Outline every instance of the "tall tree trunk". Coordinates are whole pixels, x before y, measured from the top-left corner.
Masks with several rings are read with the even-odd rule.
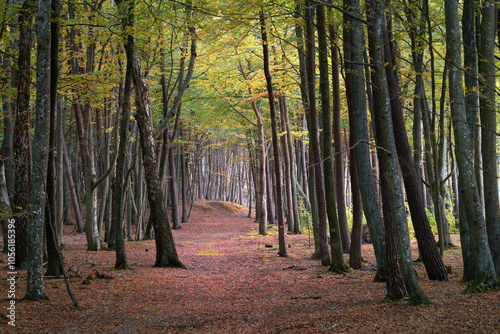
[[[43,211],[45,207],[47,167],[49,145],[50,83],[50,52],[51,38],[50,33],[51,11],[50,0],[38,0],[37,31],[37,43],[36,84],[37,88],[36,95],[35,140],[33,144],[33,164],[37,167],[33,169],[30,199],[28,231],[27,270],[27,287],[25,299],[34,299],[39,300],[48,299],[44,290],[42,270],[42,262],[43,258],[42,245],[44,216]]]
[[[337,273],[341,273],[347,271],[347,266],[344,261],[341,236],[337,213],[337,209],[335,199],[335,183],[334,181],[332,145],[333,140],[332,135],[332,123],[329,87],[329,81],[328,50],[325,5],[316,6],[318,38],[318,55],[320,75],[320,90],[321,104],[322,126],[322,145],[321,149],[324,175],[324,189],[330,236],[331,256],[332,262],[329,270]]]
[[[421,182],[413,161],[412,152],[407,136],[402,106],[399,97],[399,89],[392,62],[391,52],[388,41],[384,37],[383,42],[386,43],[384,48],[386,77],[390,98],[390,108],[395,138],[399,138],[395,142],[398,157],[405,186],[407,199],[416,236],[421,256],[428,274],[430,280],[447,280],[447,273],[435,241],[429,221],[426,213],[421,191]],[[387,32],[384,32],[384,36],[387,36]],[[437,177],[441,178],[441,174]]]
[[[395,226],[391,198],[391,191],[387,172],[388,168],[387,163],[386,152],[382,149],[376,149],[379,166],[379,178],[382,201],[383,218],[385,229],[386,255],[387,269],[387,278],[386,283],[387,293],[384,300],[395,300],[402,299],[408,296],[401,273]],[[387,98],[387,92],[381,95],[380,87],[377,77],[377,73],[373,71],[371,74],[372,99],[372,115],[376,145],[381,148],[385,147],[384,140],[384,136],[382,124],[381,98]],[[369,50],[372,67],[376,66],[375,61],[375,46],[380,37],[376,38],[374,30],[370,30],[368,35],[369,41]],[[373,1],[370,5],[373,11]],[[372,23],[374,19],[370,19]]]
[[[333,132],[335,159],[334,173],[335,179],[335,186],[337,206],[338,216],[338,224],[340,229],[342,241],[342,248],[344,253],[350,253],[351,242],[347,218],[344,179],[344,170],[343,151],[341,127],[341,105],[340,86],[339,55],[340,50],[337,38],[337,33],[334,26],[330,23],[329,28],[330,37],[331,41],[332,75],[333,112]]]
[[[8,235],[9,227],[9,216],[11,216],[11,208],[7,186],[5,172],[5,160],[0,158],[0,212],[2,213],[3,217],[0,218],[0,222],[2,234],[3,245],[2,252],[7,254],[9,251],[9,239]],[[14,246],[11,250],[15,250]]]
[[[125,200],[125,195],[126,181],[125,174],[127,166],[126,160],[127,150],[129,139],[129,129],[131,105],[132,81],[132,76],[135,47],[134,36],[124,33],[127,39],[125,44],[126,56],[126,68],[124,89],[122,98],[119,133],[119,141],[117,161],[112,197],[112,220],[113,232],[110,237],[109,244],[115,248],[116,259],[115,264],[115,269],[127,269],[128,267],[123,231],[123,219],[124,215],[122,202],[123,204]],[[134,13],[133,15],[134,4],[134,0],[116,0],[117,5],[120,7],[122,24],[122,28],[124,32],[133,27],[134,21]]]
[[[486,225],[489,245],[493,259],[497,276],[500,276],[500,209],[498,185],[497,150],[497,118],[495,96],[496,80],[495,57],[495,33],[497,28],[496,5],[495,1],[487,0],[482,7],[482,19],[480,29],[480,36],[481,40],[480,45],[479,73],[482,79],[480,85],[480,91],[482,92],[480,104],[481,136],[483,167],[485,210]]]
[[[315,80],[315,54],[313,14],[311,7],[311,1],[306,1],[306,7],[304,12],[306,28],[306,72],[307,78],[308,100],[307,112],[310,141],[310,145],[312,152],[312,159],[314,171],[317,209],[319,222],[318,229],[320,256],[322,264],[326,266],[331,264],[331,255],[328,245],[328,238],[327,234],[328,222],[326,203],[325,187],[323,170],[321,160],[320,144],[318,119],[316,103]]]
[[[486,285],[494,285],[497,279],[488,241],[485,218],[475,177],[475,168],[473,162],[474,147],[471,141],[472,133],[468,125],[465,107],[465,100],[462,85],[463,78],[461,70],[462,66],[459,22],[458,15],[458,3],[453,0],[445,0],[446,46],[447,58],[450,64],[449,75],[449,91],[455,141],[455,148],[456,159],[459,170],[459,181],[460,199],[464,207],[468,225],[470,229],[472,254],[475,265],[472,277],[471,288]]]
[[[27,0],[23,3],[21,12],[18,21],[20,33],[19,38],[18,79],[16,109],[16,117],[14,131],[14,150],[15,172],[15,191],[12,200],[12,204],[13,212],[16,216],[16,255],[15,266],[21,268],[26,268],[28,235],[28,221],[29,217],[27,213],[29,205],[29,201],[31,190],[31,168],[32,164],[31,155],[31,142],[29,133],[30,127],[30,94],[31,76],[30,65],[32,42],[32,37],[31,33],[32,25],[32,11],[36,3],[34,0]]]
[[[61,241],[58,237],[58,230],[59,222],[56,215],[56,186],[55,182],[56,172],[56,162],[54,152],[56,148],[56,112],[60,113],[57,109],[57,92],[59,72],[58,53],[59,55],[59,35],[60,25],[59,21],[60,11],[60,5],[59,0],[51,0],[52,20],[50,26],[51,31],[50,60],[50,105],[49,124],[50,128],[49,133],[49,143],[46,190],[47,196],[45,216],[45,230],[48,258],[47,270],[45,276],[62,276],[63,272],[63,268],[59,251],[59,244]],[[62,169],[58,173],[62,173]]]
[[[180,222],[181,220],[179,208],[179,200],[177,182],[176,166],[175,155],[175,149],[173,144],[170,144],[168,150],[168,163],[170,179],[170,187],[171,205],[172,223],[173,229],[181,229]]]
[[[150,219],[151,219],[155,234],[156,252],[156,261],[154,266],[159,267],[171,266],[185,268],[178,258],[173,238],[168,221],[168,216],[165,204],[164,195],[163,191],[160,186],[160,180],[156,166],[157,161],[153,134],[152,117],[149,96],[149,89],[145,81],[142,71],[139,59],[134,58],[132,75],[135,88],[136,104],[136,112],[135,117],[139,126],[144,170],[148,191],[148,197],[151,213]]]
[[[284,226],[283,209],[282,201],[283,197],[282,195],[281,178],[280,163],[279,148],[278,129],[273,85],[269,67],[269,55],[266,22],[263,11],[261,8],[260,18],[264,63],[264,70],[270,108],[271,119],[272,137],[274,160],[274,169],[275,175],[277,204],[276,208],[278,217],[279,247],[279,256],[283,258],[287,256]]]
[[[188,192],[187,185],[188,181],[187,176],[187,157],[185,151],[186,145],[181,143],[180,154],[181,180],[181,190],[182,210],[181,223],[189,222],[188,221],[187,203],[188,199],[187,190]],[[184,131],[181,130],[181,140],[185,140],[184,136]]]
[[[376,78],[376,84],[379,90],[380,119],[386,159],[386,167],[387,179],[389,187],[389,193],[392,206],[392,214],[396,229],[396,236],[400,259],[401,270],[404,282],[409,295],[409,299],[408,304],[413,305],[428,304],[432,303],[427,297],[418,284],[412,259],[403,188],[400,174],[398,157],[396,153],[396,144],[395,135],[391,118],[391,101],[386,74],[387,69],[384,69],[388,54],[384,59],[384,43],[389,42],[383,37],[387,35],[384,29],[384,1],[378,2],[371,0],[370,3],[371,14],[369,20],[373,41],[373,60]]]
[[[363,202],[363,208],[372,239],[377,262],[377,272],[374,279],[376,281],[384,281],[386,276],[384,229],[381,213],[377,201],[377,196],[372,175],[372,170],[370,162],[370,154],[368,132],[365,89],[365,85],[363,73],[363,39],[361,26],[361,22],[353,18],[349,18],[349,38],[350,58],[345,60],[351,64],[348,65],[351,73],[349,90],[351,90],[352,99],[352,110],[349,110],[349,117],[352,117],[353,128],[351,128],[355,135],[355,141],[350,144],[356,146],[357,169],[359,178],[360,190]],[[360,15],[359,4],[359,0],[347,0],[349,10],[355,17]]]
[[[350,267],[354,269],[362,269],[362,231],[363,209],[359,183],[359,179],[357,170],[355,138],[353,119],[352,114],[353,109],[351,83],[351,75],[349,70],[350,64],[350,54],[349,31],[347,27],[347,16],[344,15],[343,41],[344,57],[344,66],[346,69],[345,77],[346,97],[349,114],[349,126],[351,130],[349,133],[349,142],[346,135],[346,146],[348,149],[349,170],[350,178],[352,217],[351,246],[349,260]]]
[[[288,230],[290,233],[294,233],[295,223],[295,219],[293,210],[292,189],[291,185],[292,181],[292,177],[291,168],[289,149],[286,135],[281,135],[281,144],[282,152],[284,163],[284,187],[286,194],[286,200],[287,220]],[[286,110],[285,101],[285,97],[279,93],[278,100],[280,116],[280,132],[285,134],[286,130],[285,117]]]
[[[2,100],[3,122],[3,139],[0,154],[4,162],[6,185],[10,200],[13,196],[15,187],[14,144],[14,138],[15,110],[15,103],[12,103],[10,94],[13,84],[13,74],[14,70],[10,57],[4,56],[2,60],[2,65],[4,73],[4,77],[1,81],[3,88],[2,92],[0,94]],[[12,34],[15,29],[11,29]]]

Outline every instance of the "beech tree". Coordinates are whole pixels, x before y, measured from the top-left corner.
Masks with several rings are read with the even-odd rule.
[[[356,147],[357,170],[359,178],[360,190],[363,202],[363,207],[372,238],[374,249],[377,259],[377,271],[374,281],[383,281],[386,275],[385,254],[385,243],[383,239],[383,222],[380,210],[377,203],[377,196],[372,175],[370,160],[365,89],[365,85],[363,77],[363,39],[360,18],[359,1],[355,0],[347,1],[350,15],[349,20],[349,57],[351,75],[350,80],[350,85],[347,89],[351,90],[352,104],[352,108],[349,115],[352,119],[353,128],[349,129],[354,133],[355,142],[349,144]]]
[[[31,190],[32,173],[31,140],[29,133],[30,125],[30,111],[29,107],[30,101],[31,67],[31,50],[33,41],[31,32],[32,26],[33,14],[35,2],[32,0],[26,0],[22,5],[18,21],[19,25],[19,42],[17,84],[16,115],[14,133],[15,186],[12,202],[13,213],[17,215],[16,222],[16,267],[25,268],[27,259],[28,225],[29,216],[27,212],[29,206],[29,202]]]
[[[481,132],[481,150],[483,162],[483,169],[486,229],[487,229],[488,239],[490,250],[492,255],[497,277],[500,275],[500,204],[498,187],[497,148],[497,118],[495,105],[496,97],[495,46],[495,34],[497,27],[497,6],[495,2],[491,1],[486,1],[483,5],[481,12],[479,62],[478,70],[481,78],[480,85],[481,96],[480,117],[482,127]]]
[[[35,136],[37,140],[33,143],[33,167],[32,185],[30,197],[28,232],[28,253],[27,288],[25,299],[47,300],[43,284],[42,265],[43,256],[42,251],[42,243],[44,216],[47,169],[50,119],[50,82],[51,18],[51,0],[38,0],[37,26],[37,46],[36,81],[37,85],[36,98]]]
[[[475,175],[474,156],[474,150],[471,131],[468,125],[465,107],[465,99],[461,84],[463,78],[461,70],[462,65],[459,22],[458,17],[458,3],[452,0],[445,0],[446,44],[446,50],[449,63],[449,91],[455,143],[455,152],[457,164],[459,171],[459,187],[461,202],[464,206],[467,225],[460,228],[469,229],[470,233],[472,252],[472,256],[474,260],[474,269],[470,281],[472,288],[495,285],[497,279],[488,240],[484,215],[484,208],[481,202]],[[465,222],[460,220],[461,225]]]
[[[266,22],[263,10],[261,8],[260,17],[260,23],[264,62],[264,70],[268,95],[271,120],[272,138],[274,161],[274,171],[276,179],[276,189],[277,203],[276,207],[278,218],[279,244],[279,256],[283,258],[287,256],[284,226],[281,179],[279,145],[278,132],[277,117],[275,107],[274,91],[271,74],[269,68],[269,52]]]

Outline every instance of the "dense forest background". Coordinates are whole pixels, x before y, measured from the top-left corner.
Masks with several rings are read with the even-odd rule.
[[[347,0],[341,2],[293,1],[90,1],[29,0],[16,2],[4,0],[0,6],[1,106],[3,125],[0,169],[3,243],[5,252],[9,252],[9,231],[15,229],[15,268],[28,268],[26,298],[46,299],[43,276],[65,275],[60,249],[64,224],[75,224],[75,233],[85,233],[88,251],[116,250],[116,269],[128,269],[125,241],[155,238],[156,252],[154,267],[185,267],[177,254],[171,229],[180,229],[188,220],[195,199],[235,202],[255,211],[260,235],[266,235],[270,224],[278,227],[279,257],[287,257],[287,235],[299,233],[310,224],[314,232],[314,257],[336,274],[360,268],[362,225],[366,222],[373,244],[377,267],[374,280],[387,282],[387,300],[408,298],[411,305],[432,303],[417,283],[409,241],[415,237],[429,280],[446,281],[448,276],[442,255],[452,244],[450,235],[459,233],[464,267],[463,280],[473,292],[497,287],[500,270],[500,207],[498,186],[497,121],[498,9],[494,1],[405,1]]]

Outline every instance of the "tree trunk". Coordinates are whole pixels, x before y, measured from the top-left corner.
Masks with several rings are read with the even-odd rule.
[[[289,149],[286,136],[282,134],[281,138],[282,156],[283,154],[285,176],[284,181],[286,196],[286,203],[288,232],[294,233],[295,223],[295,219],[293,210],[292,189],[291,184],[292,180],[291,165],[290,160]],[[285,118],[286,109],[285,104],[285,97],[279,93],[278,100],[280,116],[280,130],[281,134],[286,132]]]
[[[45,212],[45,230],[48,258],[47,270],[45,276],[63,276],[63,268],[59,251],[59,244],[62,240],[59,240],[58,226],[61,222],[57,221],[56,210],[56,187],[55,180],[56,174],[55,157],[54,152],[56,148],[56,128],[55,130],[56,117],[57,106],[57,91],[59,72],[59,64],[58,60],[59,48],[59,35],[60,25],[59,21],[60,11],[60,5],[59,0],[51,0],[52,13],[51,30],[50,63],[50,97],[49,124],[50,128],[49,133],[49,144],[47,174],[46,188],[47,198]]]
[[[28,235],[28,221],[29,217],[27,213],[29,205],[29,201],[31,190],[31,168],[32,164],[31,153],[31,142],[29,133],[30,127],[30,94],[31,76],[30,65],[32,42],[31,30],[32,28],[32,16],[31,12],[36,3],[34,0],[27,0],[23,3],[21,12],[18,21],[20,33],[19,38],[18,79],[16,109],[16,117],[14,131],[14,149],[15,171],[15,191],[12,200],[12,204],[13,212],[16,216],[16,256],[15,265],[19,268],[26,268]]]
[[[10,200],[13,196],[15,187],[14,148],[14,140],[15,108],[15,104],[11,102],[11,97],[9,93],[11,91],[13,83],[12,74],[14,70],[10,57],[4,55],[2,65],[4,73],[4,78],[1,82],[3,86],[3,90],[0,94],[3,104],[2,106],[3,110],[3,139],[0,153],[4,162],[6,185]],[[14,29],[12,29],[10,34],[14,33]]]
[[[379,168],[379,178],[382,201],[383,218],[385,229],[387,275],[386,285],[387,293],[383,301],[397,300],[402,299],[408,296],[401,273],[396,233],[391,200],[391,192],[387,172],[388,168],[387,163],[386,152],[382,149],[377,149],[376,152],[378,158]],[[377,147],[383,148],[385,145],[382,123],[381,98],[387,98],[387,92],[383,95],[380,90],[381,88],[378,81],[376,72],[371,72],[371,82],[373,102],[372,107],[372,117],[374,128],[375,140]],[[369,52],[372,66],[375,67],[375,47],[378,40],[382,39],[375,36],[376,31],[370,30],[368,35],[369,41]],[[373,10],[373,2],[371,6]]]
[[[480,85],[481,99],[480,103],[481,135],[481,144],[483,164],[483,171],[486,227],[488,235],[488,240],[497,276],[500,276],[500,209],[498,185],[497,152],[497,120],[495,96],[496,79],[495,58],[495,35],[497,27],[496,20],[496,3],[490,0],[487,0],[482,8],[482,19],[480,29],[480,36],[481,40],[480,45],[479,73],[482,79]]]
[[[170,180],[169,184],[170,184],[171,208],[172,219],[172,223],[173,229],[181,229],[180,223],[181,219],[179,209],[179,200],[177,184],[177,178],[175,164],[176,164],[174,151],[175,149],[173,144],[170,144],[168,150],[168,161]]]
[[[0,218],[0,222],[2,234],[3,246],[2,253],[9,253],[9,245],[8,241],[9,241],[8,235],[9,227],[8,229],[9,222],[9,218],[11,215],[11,208],[7,186],[5,172],[5,161],[2,159],[0,159],[0,211],[3,217]]]
[[[386,54],[384,59],[384,45],[386,33],[384,30],[384,2],[377,2],[370,0],[370,6],[373,11],[369,21],[373,30],[368,31],[372,33],[373,43],[373,60],[376,78],[376,84],[379,90],[380,119],[386,159],[387,164],[386,169],[389,192],[392,208],[392,214],[396,229],[396,236],[400,259],[401,270],[404,282],[409,295],[409,299],[408,304],[413,305],[428,304],[432,303],[427,297],[418,284],[412,259],[403,188],[400,174],[398,157],[396,153],[396,146],[395,135],[391,118],[391,98],[388,86],[388,80],[386,76],[387,67],[385,65],[388,59]]]
[[[344,168],[343,151],[341,127],[341,99],[340,88],[339,53],[340,51],[337,38],[337,33],[333,25],[329,25],[329,30],[331,42],[332,74],[333,113],[333,132],[335,159],[334,173],[335,181],[335,187],[338,216],[338,224],[340,229],[342,241],[342,248],[344,253],[350,253],[351,242],[347,218],[345,193],[344,178]]]
[[[263,11],[261,8],[260,18],[264,63],[264,71],[265,75],[269,101],[271,118],[272,137],[274,160],[274,169],[276,180],[276,189],[278,222],[279,242],[279,256],[283,258],[287,256],[284,226],[283,209],[282,201],[283,197],[282,195],[281,178],[280,163],[279,148],[278,129],[275,105],[274,93],[271,75],[269,68],[269,56],[266,24]]]
[[[37,31],[37,45],[36,84],[37,88],[36,95],[35,140],[33,144],[33,164],[38,167],[33,169],[30,199],[28,231],[27,272],[27,288],[25,299],[34,299],[39,300],[48,299],[44,290],[42,270],[42,262],[43,258],[42,245],[44,216],[43,212],[45,207],[47,167],[49,145],[50,109],[50,52],[51,40],[50,36],[51,14],[50,0],[38,0]]]
[[[458,13],[458,2],[451,0],[445,0],[446,46],[447,58],[450,64],[449,75],[449,91],[455,141],[455,148],[456,159],[459,171],[459,181],[460,199],[464,207],[468,225],[470,229],[472,254],[475,265],[472,278],[472,288],[485,285],[494,285],[497,279],[488,241],[483,207],[481,202],[475,177],[474,156],[473,142],[471,142],[472,134],[467,122],[464,94],[462,88],[462,76],[461,69],[462,65]],[[461,225],[461,229],[467,227]]]
[[[120,8],[122,24],[122,28],[127,39],[125,46],[126,54],[126,68],[124,89],[122,98],[119,133],[119,141],[116,171],[112,195],[112,226],[114,227],[109,240],[110,246],[114,246],[116,256],[115,269],[127,269],[128,267],[123,231],[123,218],[124,216],[122,203],[125,201],[125,193],[126,183],[125,172],[127,167],[126,158],[129,139],[129,129],[131,105],[132,81],[132,76],[135,48],[134,36],[125,33],[134,25],[134,16],[133,12],[134,4],[134,0],[126,1],[125,7]],[[117,6],[122,6],[124,0],[116,0]]]
[[[165,204],[163,191],[160,186],[159,177],[156,166],[157,161],[153,133],[149,95],[149,90],[143,75],[139,59],[135,58],[133,62],[133,72],[132,76],[134,81],[136,101],[136,112],[135,117],[139,126],[144,170],[148,191],[148,197],[151,213],[150,217],[155,232],[156,254],[156,261],[154,266],[159,267],[164,267],[171,266],[185,268],[178,258],[173,238],[168,221],[168,216]]]
[[[349,40],[350,58],[346,59],[349,64],[349,68],[351,72],[350,79],[350,85],[346,88],[351,90],[352,98],[352,108],[349,112],[349,116],[353,120],[351,129],[355,134],[355,141],[350,144],[356,146],[357,169],[359,178],[360,190],[362,198],[364,211],[372,239],[377,262],[377,272],[374,279],[376,281],[384,281],[386,276],[384,229],[381,213],[377,201],[377,196],[372,175],[372,170],[370,162],[370,154],[368,132],[365,89],[365,85],[363,73],[363,39],[361,26],[361,22],[349,17],[350,28],[349,29]],[[347,0],[349,7],[349,11],[355,16],[359,16],[359,0]]]
[[[333,167],[332,141],[333,143],[329,87],[328,46],[327,42],[325,5],[316,6],[318,38],[318,55],[320,75],[320,95],[321,99],[322,131],[322,145],[321,149],[324,175],[324,189],[330,236],[331,257],[332,261],[329,270],[338,273],[342,273],[346,271],[347,267],[344,261],[342,246],[342,241],[338,219],[335,198],[335,187]]]
[[[314,168],[315,185],[319,224],[318,225],[320,257],[322,264],[326,266],[331,265],[331,254],[329,250],[327,232],[328,224],[324,177],[321,159],[318,118],[316,104],[315,79],[315,55],[313,13],[311,7],[311,1],[306,1],[306,8],[304,12],[306,28],[306,72],[307,78],[308,100],[307,112],[310,141],[310,145],[312,152],[312,160]]]
[[[181,223],[188,222],[187,201],[188,201],[187,190],[187,185],[188,181],[187,176],[187,157],[185,153],[185,149],[186,145],[181,143],[180,154],[181,179],[181,192],[182,208],[182,212]],[[181,140],[185,140],[183,131],[181,129]]]
[[[407,136],[402,106],[399,97],[400,92],[392,63],[391,52],[388,41],[384,38],[385,67],[386,77],[390,98],[390,108],[395,138],[399,138],[395,142],[398,157],[405,186],[407,199],[416,236],[421,256],[428,274],[430,280],[447,280],[447,273],[435,241],[425,208],[421,193],[421,182],[413,161],[412,152]],[[386,31],[383,36],[387,36]],[[441,173],[438,177],[441,179]]]
[[[363,211],[362,200],[360,191],[356,154],[355,137],[352,113],[353,107],[352,101],[351,80],[351,75],[349,71],[346,71],[345,75],[346,97],[349,114],[349,126],[351,130],[349,133],[349,142],[346,135],[345,137],[349,163],[349,166],[352,209],[352,219],[351,246],[349,260],[350,267],[354,269],[362,269],[362,231]],[[347,16],[344,16],[343,42],[344,54],[344,67],[348,70],[350,65],[349,61],[350,57],[349,32],[347,28]]]

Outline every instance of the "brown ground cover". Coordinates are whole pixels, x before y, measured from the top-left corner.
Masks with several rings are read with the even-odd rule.
[[[384,303],[385,287],[384,283],[372,283],[375,262],[371,245],[363,245],[364,268],[344,275],[331,274],[316,260],[309,259],[312,253],[308,233],[287,236],[288,258],[277,257],[277,235],[257,236],[257,226],[244,210],[232,214],[218,202],[196,202],[189,224],[184,224],[181,230],[173,231],[179,257],[189,269],[153,268],[155,253],[154,241],[127,242],[127,255],[131,270],[114,271],[114,251],[86,252],[84,235],[71,235],[69,227],[64,237],[65,249],[63,253],[70,276],[71,288],[83,309],[77,311],[68,297],[63,279],[45,280],[45,288],[50,300],[42,302],[20,300],[26,288],[26,271],[20,271],[16,286],[16,327],[7,326],[7,319],[0,319],[0,333],[276,333],[500,333],[500,300],[498,291],[476,294],[461,294],[465,287],[459,283],[462,275],[460,247],[446,251],[445,264],[453,267],[449,282],[433,282],[428,280],[422,265],[416,265],[420,285],[436,305],[407,307],[404,301]],[[3,253],[0,257],[0,313],[6,313],[7,304],[6,257]],[[96,273],[113,277],[100,279]],[[91,275],[90,284],[81,283]]]

